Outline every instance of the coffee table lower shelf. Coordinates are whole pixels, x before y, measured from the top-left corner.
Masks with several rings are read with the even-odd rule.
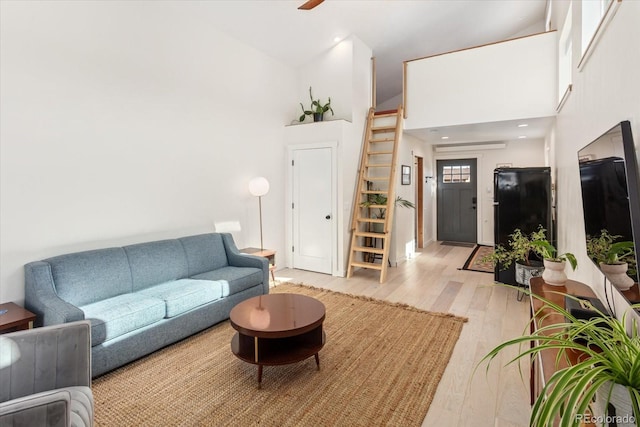
[[[270,366],[290,364],[304,360],[314,355],[318,370],[320,368],[319,361],[319,352],[325,344],[326,337],[321,325],[310,331],[299,335],[277,338],[265,338],[249,336],[236,332],[231,341],[231,350],[235,356],[244,361],[253,364],[258,365],[258,386],[260,387],[262,379],[262,374],[263,366]]]

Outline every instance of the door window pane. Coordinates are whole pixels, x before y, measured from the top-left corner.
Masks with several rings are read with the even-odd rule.
[[[471,183],[470,165],[455,165],[453,166],[443,166],[442,171],[442,178],[443,183]]]

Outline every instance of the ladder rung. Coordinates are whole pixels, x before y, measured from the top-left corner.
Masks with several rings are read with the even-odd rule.
[[[365,177],[364,180],[367,181],[388,181],[389,179],[389,177],[385,176],[381,177]]]
[[[391,167],[391,164],[367,164],[366,167]]]
[[[378,270],[382,270],[382,265],[380,264],[371,263],[359,262],[353,262],[352,261],[351,266],[356,267],[372,269]]]
[[[368,208],[377,209],[384,209],[382,208],[386,209],[387,207],[387,205],[372,205],[374,204],[367,206]]]
[[[386,194],[389,192],[386,190],[362,190],[361,193],[364,194]]]
[[[369,151],[368,154],[371,155],[389,155],[393,154],[393,151]]]
[[[356,220],[360,222],[371,223],[375,223],[384,224],[385,220],[383,219],[373,218],[369,218],[361,217]]]
[[[379,248],[367,247],[356,246],[353,250],[357,252],[362,252],[371,253],[382,254],[384,253],[384,249]]]
[[[386,117],[397,116],[397,110],[386,110],[377,112],[374,113],[374,118],[381,118]]]
[[[372,127],[371,131],[375,134],[376,133],[388,133],[395,132],[396,127],[393,125],[391,126],[386,126]]]
[[[355,231],[354,234],[358,237],[364,237],[381,238],[385,238],[387,237],[385,233],[365,232],[359,231]]]
[[[396,140],[393,138],[373,138],[375,139],[370,139],[369,143],[374,143],[389,142],[393,142]]]

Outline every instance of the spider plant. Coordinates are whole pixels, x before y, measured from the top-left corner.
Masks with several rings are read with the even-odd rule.
[[[536,427],[554,425],[555,419],[560,419],[560,426],[578,426],[585,413],[592,408],[592,400],[599,389],[610,390],[610,383],[619,384],[627,390],[631,403],[635,420],[640,416],[640,342],[637,325],[633,322],[631,334],[627,334],[626,328],[627,314],[625,313],[620,320],[598,311],[594,306],[589,307],[600,315],[587,320],[577,318],[564,308],[544,298],[526,291],[530,296],[544,302],[543,308],[535,314],[541,324],[552,312],[564,316],[565,322],[555,323],[540,327],[531,334],[527,334],[507,341],[495,347],[481,361],[479,365],[486,362],[487,369],[496,356],[506,348],[515,345],[519,346],[518,354],[506,364],[514,364],[524,357],[537,356],[543,351],[550,349],[558,350],[556,365],[563,359],[569,360],[567,354],[573,352],[583,355],[572,365],[557,370],[543,387],[532,408],[530,425]],[[553,292],[575,300],[579,299],[559,292]],[[606,397],[607,405],[611,397],[611,390]]]

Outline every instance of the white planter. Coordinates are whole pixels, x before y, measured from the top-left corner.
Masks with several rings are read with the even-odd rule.
[[[567,277],[564,271],[566,265],[566,261],[557,262],[545,259],[543,262],[545,268],[542,274],[542,278],[547,284],[555,286],[564,286],[567,280]]]
[[[617,425],[619,427],[636,427],[631,401],[628,390],[624,386],[608,381],[601,386],[597,391],[594,407],[595,425],[601,426]],[[606,410],[607,406],[607,400],[610,392],[612,392],[608,403],[614,407],[615,414]],[[610,389],[613,385],[613,390]]]
[[[620,290],[627,290],[634,285],[634,280],[626,274],[628,267],[628,263],[612,264],[608,264],[600,263],[600,267],[602,272],[613,285]]]

